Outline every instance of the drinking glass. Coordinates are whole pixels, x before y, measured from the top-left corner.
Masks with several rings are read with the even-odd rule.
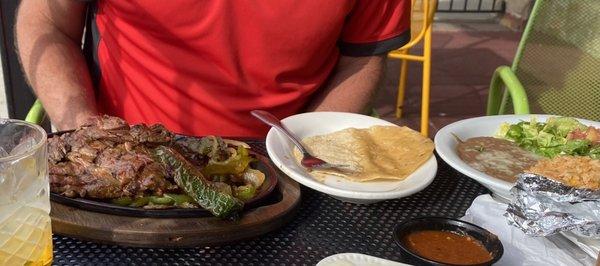
[[[47,164],[46,132],[39,126],[22,121],[9,119],[0,119],[0,265],[49,265],[52,260],[52,238],[50,216],[49,186]]]

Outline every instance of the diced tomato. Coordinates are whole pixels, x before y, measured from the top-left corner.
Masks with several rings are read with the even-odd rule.
[[[592,142],[600,142],[600,129],[593,127],[589,126],[586,132],[586,139],[591,141]]]
[[[598,128],[592,127],[590,126],[584,131],[577,129],[574,130],[567,135],[567,139],[585,139],[595,143],[600,143],[600,129]]]
[[[583,131],[579,129],[576,129],[572,131],[567,135],[567,139],[586,139],[587,133],[587,131]]]

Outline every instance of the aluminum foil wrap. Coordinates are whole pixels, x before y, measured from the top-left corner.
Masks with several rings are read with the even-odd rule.
[[[570,231],[581,236],[600,239],[600,190],[579,189],[563,185],[559,182],[534,174],[524,173],[519,175],[516,185],[511,190],[514,199],[508,206],[505,216],[510,224],[519,228],[529,236],[548,236],[563,231]]]

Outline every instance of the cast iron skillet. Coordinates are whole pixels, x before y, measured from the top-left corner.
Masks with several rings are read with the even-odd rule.
[[[139,217],[166,218],[210,217],[213,216],[210,212],[202,208],[182,208],[160,209],[146,209],[142,208],[121,206],[107,202],[96,200],[80,198],[71,198],[52,192],[50,195],[50,199],[55,202],[65,205],[85,210],[115,215]],[[252,209],[261,205],[267,196],[273,191],[277,184],[278,176],[269,159],[251,150],[248,152],[257,158],[259,162],[254,162],[251,166],[255,169],[259,170],[265,174],[265,180],[256,196],[252,199],[244,204],[244,210]],[[61,131],[48,134],[48,138],[70,132],[71,131]]]

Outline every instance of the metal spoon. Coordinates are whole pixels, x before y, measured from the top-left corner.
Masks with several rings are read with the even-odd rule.
[[[295,136],[282,124],[280,120],[270,113],[266,111],[260,110],[254,110],[250,113],[262,122],[275,128],[288,137],[292,142],[300,151],[302,154],[301,165],[307,168],[312,169],[319,169],[332,168],[337,169],[341,171],[351,171],[351,167],[347,165],[337,164],[332,164],[325,161],[310,154],[307,150]]]

